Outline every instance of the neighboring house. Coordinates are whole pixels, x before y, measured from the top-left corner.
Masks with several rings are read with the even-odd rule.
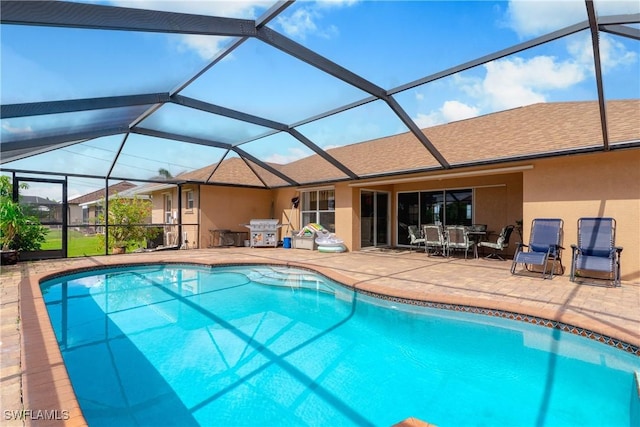
[[[95,226],[98,218],[102,212],[102,208],[105,197],[105,190],[101,189],[75,198],[68,201],[69,209],[69,226],[75,226],[82,225],[82,231],[89,234],[99,231]],[[121,195],[126,191],[136,187],[136,185],[127,181],[123,181],[108,187],[108,195],[111,196],[115,194]]]
[[[162,244],[166,246],[183,245],[193,248],[211,246],[200,241],[208,242],[210,238],[205,229],[203,241],[203,235],[200,231],[199,186],[194,184],[180,185],[180,195],[179,197],[177,185],[160,183],[158,184],[149,184],[141,186],[131,191],[138,195],[148,195],[152,203],[152,224],[163,224],[164,231],[162,240]],[[178,210],[179,202],[183,208]],[[180,229],[176,226],[180,222]]]
[[[419,140],[407,133],[327,150],[330,155],[360,175],[371,175],[370,179],[352,180],[317,154],[283,165],[268,165],[296,179],[300,186],[291,187],[275,174],[237,158],[228,158],[220,163],[179,175],[182,209],[178,210],[178,188],[169,184],[147,189],[153,200],[153,219],[164,223],[177,222],[195,224],[200,247],[210,246],[212,230],[247,230],[241,225],[253,219],[276,217],[285,225],[291,216],[293,230],[311,222],[318,222],[336,233],[351,251],[371,247],[408,246],[407,226],[439,222],[446,224],[484,224],[496,233],[505,225],[523,222],[523,240],[527,241],[532,219],[541,217],[562,218],[564,222],[564,263],[570,265],[571,245],[576,239],[578,218],[588,216],[611,216],[617,219],[617,244],[624,247],[622,258],[622,275],[625,280],[640,280],[640,147],[640,100],[607,101],[608,147],[603,149],[603,136],[597,102],[570,102],[537,104],[423,129],[424,134],[451,165],[444,170]],[[189,183],[198,180],[207,180],[211,175],[216,182],[228,182],[230,186]],[[305,181],[327,181],[324,185],[304,186]],[[300,205],[294,210],[290,200],[300,195]],[[511,253],[520,236],[514,232],[511,241]],[[231,184],[255,185],[255,189]]]
[[[30,214],[37,216],[41,223],[62,223],[62,203],[39,196],[20,195],[20,201],[21,205],[29,206]]]

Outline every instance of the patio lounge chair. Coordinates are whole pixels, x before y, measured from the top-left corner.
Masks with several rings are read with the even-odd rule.
[[[431,224],[427,225],[423,225],[423,234],[425,241],[425,252],[431,256],[430,249],[433,249],[433,255],[440,254],[444,256],[446,255],[447,248],[447,244],[442,226],[437,224]]]
[[[487,247],[493,249],[493,252],[484,258],[491,259],[497,259],[504,260],[500,253],[504,251],[508,247],[509,243],[510,237],[514,229],[514,225],[509,225],[504,227],[503,227],[495,243],[483,241],[478,243],[478,247]]]
[[[547,273],[549,262],[551,262],[548,277],[552,280],[557,262],[560,266],[561,274],[565,272],[561,260],[562,241],[563,219],[544,219],[533,219],[531,227],[531,233],[528,245],[523,243],[518,242],[511,269],[511,273],[516,274],[516,267],[518,263],[523,264],[524,268],[529,271],[533,271],[532,266],[543,266],[542,275],[543,279],[547,277]]]
[[[467,259],[469,249],[474,248],[475,242],[470,240],[467,228],[463,226],[448,226],[446,230],[447,232],[447,242],[448,255],[450,256],[452,250],[465,250],[465,259]]]
[[[620,286],[620,258],[623,247],[615,246],[615,236],[616,222],[614,218],[594,217],[589,218],[580,218],[578,221],[578,235],[577,244],[572,244],[572,264],[570,276],[570,281],[575,281],[576,273],[582,276],[586,270],[588,272],[607,273],[614,286]]]
[[[410,240],[410,249],[411,251],[414,245],[419,246],[425,243],[425,239],[421,237],[421,233],[418,226],[412,225],[408,227],[408,232]]]

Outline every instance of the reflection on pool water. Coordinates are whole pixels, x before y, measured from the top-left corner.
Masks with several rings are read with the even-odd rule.
[[[553,329],[510,320],[394,303],[358,294],[328,279],[308,271],[284,267],[254,266],[202,267],[182,265],[147,265],[87,272],[56,278],[42,284],[43,295],[79,403],[90,426],[233,425],[269,426],[274,425],[391,425],[412,416],[442,427],[467,425],[630,426],[640,420],[640,407],[633,373],[640,370],[640,358],[612,347]]]

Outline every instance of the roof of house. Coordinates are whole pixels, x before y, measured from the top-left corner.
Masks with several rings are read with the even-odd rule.
[[[603,139],[598,102],[593,101],[579,102],[540,103],[423,129],[423,133],[451,165],[457,166],[484,162],[495,163],[526,157],[539,157],[551,155],[563,155],[572,150],[603,147]],[[326,152],[360,176],[407,173],[442,168],[425,146],[410,132],[330,149]],[[213,172],[215,181],[247,185],[262,186],[261,178],[268,187],[286,186],[288,182],[249,161],[234,157],[223,160],[220,165],[214,164],[176,176],[179,180],[206,181]],[[608,101],[605,109],[608,117],[609,144],[613,145],[628,142],[640,143],[640,99]],[[312,155],[287,164],[268,164],[274,168],[293,178],[299,183],[316,182],[320,179],[328,181],[347,179],[347,175],[318,155]]]
[[[44,197],[27,195],[20,195],[20,201],[24,204],[36,205],[45,206],[58,205],[61,203],[54,200],[49,199]]]
[[[68,201],[69,204],[80,204],[92,202],[105,198],[105,190],[101,189],[75,198]],[[127,181],[123,181],[116,184],[112,185],[108,187],[108,195],[110,196],[117,193],[120,193],[126,190],[136,187],[136,185]]]

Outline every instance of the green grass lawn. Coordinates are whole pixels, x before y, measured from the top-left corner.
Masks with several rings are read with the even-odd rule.
[[[69,230],[68,235],[68,257],[75,257],[95,255],[104,255],[105,251],[97,235],[91,235],[85,236],[80,232],[73,230]],[[50,230],[45,241],[40,248],[43,250],[60,249],[62,246],[62,235],[61,230]]]

